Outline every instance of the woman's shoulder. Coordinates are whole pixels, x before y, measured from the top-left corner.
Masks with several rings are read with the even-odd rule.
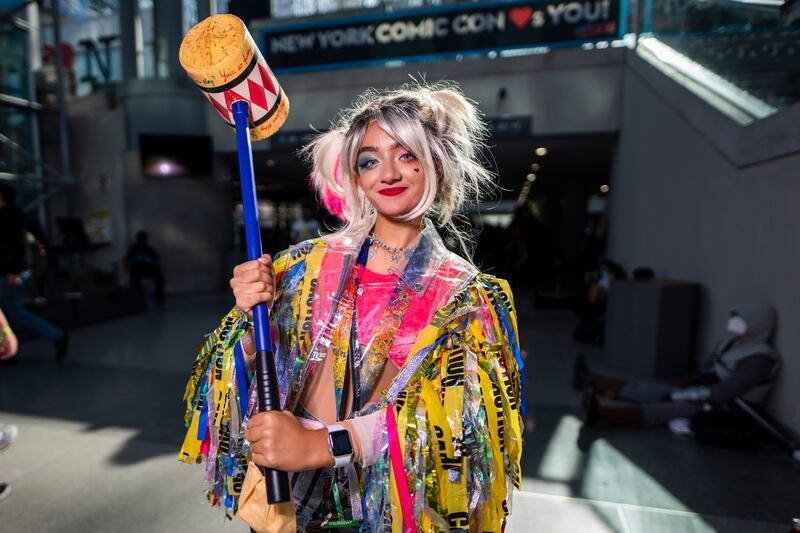
[[[294,258],[302,258],[310,254],[314,250],[328,248],[337,244],[327,237],[329,236],[322,236],[320,237],[312,238],[290,246],[275,256],[278,257],[288,256]]]
[[[343,253],[351,253],[358,250],[358,244],[352,238],[336,234],[332,234],[306,240],[291,246],[275,255],[273,259],[276,274],[292,270],[296,270],[299,265],[308,261],[318,264],[324,260],[328,261],[343,257]],[[318,269],[311,269],[316,273]]]
[[[306,259],[309,254],[317,247],[326,245],[321,238],[313,238],[290,246],[284,250],[277,253],[273,258],[273,264],[277,274],[287,270],[292,266]]]
[[[481,288],[479,287],[490,288],[504,292],[511,293],[510,287],[507,280],[482,271],[468,260],[453,252],[449,252],[448,256],[444,262],[440,265],[440,272],[451,277],[464,279],[469,287]]]
[[[467,285],[467,292],[472,294],[480,301],[499,309],[503,309],[515,313],[514,300],[511,288],[507,280],[500,278],[488,273],[481,272],[476,269],[476,273],[469,281]]]
[[[456,287],[456,292],[458,292],[473,281],[479,273],[479,270],[469,261],[457,254],[451,251],[447,251],[440,261],[436,270],[436,276],[442,280],[448,280],[452,286]]]

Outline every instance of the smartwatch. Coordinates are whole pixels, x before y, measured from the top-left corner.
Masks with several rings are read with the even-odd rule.
[[[346,428],[339,424],[327,425],[328,435],[329,450],[334,460],[336,469],[351,463],[353,454],[353,449],[349,434]]]

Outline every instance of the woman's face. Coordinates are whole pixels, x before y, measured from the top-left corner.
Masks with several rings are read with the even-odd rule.
[[[425,187],[425,175],[421,164],[414,153],[405,148],[375,123],[370,123],[358,152],[357,160],[358,182],[370,202],[381,215],[390,218],[395,218],[407,214],[419,204],[423,196]]]

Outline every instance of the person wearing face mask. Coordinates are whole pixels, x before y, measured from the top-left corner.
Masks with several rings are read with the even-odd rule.
[[[574,386],[585,389],[583,406],[584,420],[588,425],[635,426],[649,426],[663,424],[678,419],[690,418],[715,406],[740,398],[755,406],[763,403],[780,368],[779,356],[769,342],[775,328],[777,316],[775,309],[767,305],[734,307],[726,326],[726,333],[711,353],[693,373],[671,383],[620,379],[592,372],[581,355],[577,358],[574,371]],[[598,395],[629,402],[628,405],[606,405],[599,400]]]
[[[303,151],[312,164],[311,181],[325,207],[343,222],[335,232],[299,243],[273,258],[268,256],[236,266],[230,283],[237,304],[201,348],[186,390],[188,432],[179,458],[189,464],[206,459],[209,500],[241,515],[255,531],[315,531],[332,527],[345,531],[429,531],[466,530],[501,531],[508,515],[510,488],[520,484],[521,416],[524,406],[521,360],[513,299],[507,282],[482,273],[467,258],[467,233],[453,224],[453,217],[493,182],[478,156],[485,128],[475,105],[452,86],[413,85],[389,92],[369,91]],[[283,410],[256,414],[252,384],[247,383],[255,351],[250,318],[251,308],[264,301],[270,307],[276,365]],[[256,465],[289,472],[294,500],[288,513],[265,507],[263,481]],[[439,231],[462,244],[462,256],[447,250]]]
[[[586,289],[585,296],[579,303],[578,312],[582,317],[573,333],[573,340],[583,343],[602,346],[604,342],[606,310],[608,295],[614,281],[626,279],[627,275],[621,265],[609,259],[605,259],[601,262],[598,270],[587,275],[589,282]]]

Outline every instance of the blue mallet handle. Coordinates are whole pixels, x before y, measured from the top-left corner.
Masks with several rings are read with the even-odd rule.
[[[248,260],[255,260],[261,257],[262,251],[255,186],[249,127],[249,104],[245,101],[235,101],[231,107],[235,125],[239,163],[242,199]],[[280,398],[269,327],[268,310],[264,303],[256,305],[253,309],[254,330],[256,347],[256,371],[259,406],[262,412],[281,409]],[[284,472],[261,467],[266,482],[267,499],[269,504],[288,502],[290,498],[288,475]]]

